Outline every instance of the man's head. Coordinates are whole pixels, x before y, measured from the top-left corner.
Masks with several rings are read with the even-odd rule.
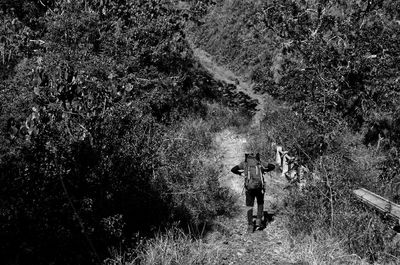
[[[259,153],[253,154],[255,153],[246,153],[245,156],[245,161],[246,163],[249,158],[254,158],[258,161],[260,161],[260,155]]]

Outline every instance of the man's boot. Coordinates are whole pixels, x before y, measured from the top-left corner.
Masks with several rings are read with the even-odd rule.
[[[247,233],[252,233],[254,232],[253,217],[253,211],[251,207],[247,212],[247,222],[248,224]]]
[[[262,230],[264,227],[262,222],[263,210],[263,204],[257,206],[257,215],[256,224],[257,230]]]

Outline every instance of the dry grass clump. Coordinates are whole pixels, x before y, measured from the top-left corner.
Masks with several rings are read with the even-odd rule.
[[[207,244],[198,239],[194,240],[188,235],[179,230],[170,230],[165,234],[157,236],[156,238],[147,242],[138,257],[140,264],[149,264],[147,265],[163,264],[167,265],[172,264],[218,264],[219,249],[216,246]]]
[[[158,265],[173,265],[177,264],[182,265],[219,264],[220,251],[217,245],[208,244],[199,239],[193,239],[190,234],[184,233],[181,229],[172,228],[164,233],[160,233],[152,239],[144,242],[137,246],[134,252],[136,256],[124,256],[116,252],[112,253],[113,257],[104,262],[108,265],[131,265],[135,264]]]
[[[347,264],[360,265],[369,264],[363,259],[355,254],[348,254],[344,246],[343,247],[344,242],[330,236],[325,232],[321,230],[313,231],[312,235],[304,236],[305,237],[299,236],[293,239],[293,250],[298,260],[302,260],[306,261],[311,265],[317,265],[328,264],[332,265]]]

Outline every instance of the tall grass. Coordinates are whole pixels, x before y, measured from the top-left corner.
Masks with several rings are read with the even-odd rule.
[[[141,242],[133,251],[124,253],[119,251],[112,251],[112,256],[104,262],[107,265],[131,265],[135,264],[158,265],[170,265],[177,264],[186,265],[215,264],[219,264],[219,249],[216,245],[204,243],[201,239],[195,239],[190,235],[177,228],[173,228],[163,233],[159,233],[153,238],[149,240]]]
[[[138,256],[135,262],[139,264],[145,264],[152,265],[161,264],[165,265],[180,264],[191,264],[195,265],[206,264],[219,264],[219,249],[214,245],[205,243],[200,239],[194,239],[189,235],[177,229],[171,229],[165,233],[157,235],[154,239],[147,241],[144,245],[139,247],[139,251]],[[126,263],[130,265],[135,263]]]
[[[298,259],[306,261],[311,265],[330,264],[330,265],[343,264],[347,264],[358,265],[369,264],[359,256],[355,254],[351,254],[347,253],[345,249],[343,240],[339,240],[331,236],[322,230],[315,230],[313,234],[307,236],[301,237],[297,237],[293,240],[292,244],[293,248],[293,252],[295,252]]]

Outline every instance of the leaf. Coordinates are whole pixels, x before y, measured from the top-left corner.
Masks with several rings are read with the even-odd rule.
[[[40,94],[40,90],[38,86],[37,86],[35,87],[34,88],[34,92],[38,97]]]
[[[128,83],[125,87],[125,91],[129,92],[132,91],[133,87],[134,88],[132,84],[130,83]]]

